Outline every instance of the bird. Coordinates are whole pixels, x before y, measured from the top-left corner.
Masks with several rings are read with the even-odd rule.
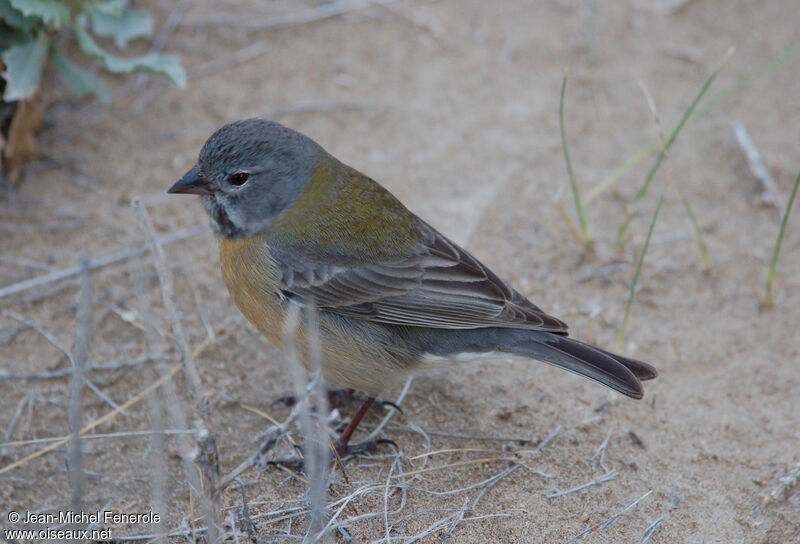
[[[225,124],[210,136],[201,149],[197,163],[167,192],[200,195],[217,239],[222,276],[232,299],[246,319],[278,348],[286,349],[282,327],[293,305],[300,312],[315,311],[322,377],[330,385],[363,392],[366,398],[333,445],[340,456],[376,451],[379,441],[350,444],[351,436],[377,396],[416,372],[432,368],[455,368],[463,360],[523,357],[545,362],[588,378],[635,400],[644,396],[643,382],[659,375],[652,365],[569,338],[567,324],[542,310],[469,253],[412,212],[378,182],[336,159],[311,138],[271,120],[247,119]],[[309,337],[306,320],[300,319],[296,336],[300,344]],[[307,369],[312,365],[309,349],[300,349],[300,360]]]

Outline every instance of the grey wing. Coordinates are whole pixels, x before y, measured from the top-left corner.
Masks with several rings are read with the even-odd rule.
[[[425,225],[426,242],[417,252],[400,260],[351,267],[300,258],[271,249],[280,275],[279,284],[283,295],[304,301],[312,301],[319,308],[349,317],[389,324],[452,329],[466,329],[499,326],[542,330],[566,334],[567,325],[544,312],[506,284],[475,258],[429,226]]]

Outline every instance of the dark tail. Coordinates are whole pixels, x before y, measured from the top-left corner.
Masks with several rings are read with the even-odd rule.
[[[644,395],[644,390],[641,382],[658,377],[656,369],[648,364],[638,360],[617,355],[562,335],[542,331],[508,328],[461,329],[459,330],[435,329],[416,329],[415,342],[423,351],[437,355],[446,356],[466,352],[480,353],[498,351],[533,358],[562,368],[590,379],[632,398],[641,399]]]
[[[638,360],[620,356],[564,336],[538,331],[518,331],[529,334],[515,334],[515,341],[506,349],[500,349],[516,354],[529,356],[576,373],[606,386],[632,398],[641,399],[644,395],[644,390],[641,382],[655,378],[659,375],[653,366]]]

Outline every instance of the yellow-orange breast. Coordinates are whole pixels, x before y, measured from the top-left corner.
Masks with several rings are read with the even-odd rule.
[[[319,338],[322,355],[321,366],[324,378],[331,385],[351,388],[375,395],[406,377],[412,357],[401,345],[396,345],[388,331],[378,324],[345,318],[321,311],[319,318]],[[244,316],[271,342],[283,350],[284,344],[283,331],[287,308],[278,291],[276,281],[278,276],[275,264],[263,236],[233,239],[220,238],[218,242],[222,274],[230,295]],[[305,320],[301,319],[295,334],[301,364],[310,369],[311,364]]]
[[[285,303],[281,301],[276,285],[277,271],[268,251],[267,244],[261,236],[235,239],[219,238],[218,243],[222,276],[229,292],[235,303],[243,314],[264,336],[278,347],[282,347],[282,331],[286,310]]]

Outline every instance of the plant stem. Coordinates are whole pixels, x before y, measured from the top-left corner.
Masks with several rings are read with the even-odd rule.
[[[766,285],[766,293],[765,306],[769,308],[774,307],[774,302],[772,296],[772,287],[774,279],[781,246],[788,220],[789,215],[800,184],[800,171],[795,182],[782,219],[771,262]]]
[[[588,222],[585,209],[581,201],[575,178],[569,153],[567,143],[564,125],[564,102],[566,82],[567,82],[568,69],[565,69],[562,84],[560,96],[559,115],[559,122],[562,145],[562,148],[575,205],[579,220],[581,233],[582,243],[586,249],[591,250],[593,245],[593,241],[589,231]]]

